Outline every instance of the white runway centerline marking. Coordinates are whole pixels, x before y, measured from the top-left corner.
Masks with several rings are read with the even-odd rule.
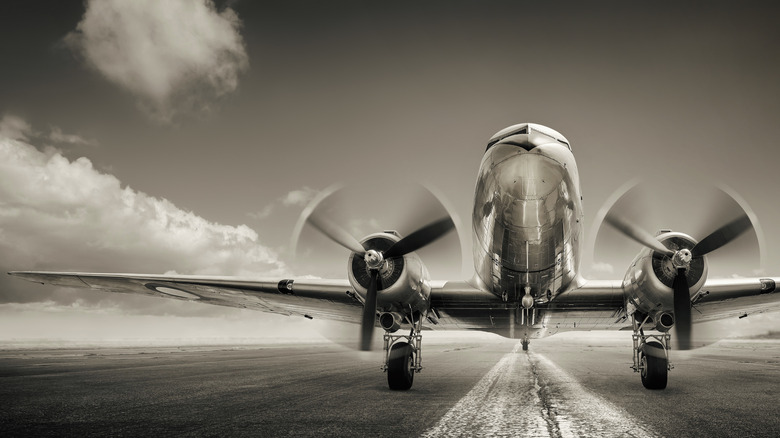
[[[657,435],[619,408],[586,390],[571,376],[540,354],[521,352],[519,342],[511,352],[504,356],[475,386],[444,415],[436,425],[423,433],[422,437],[485,436],[569,437],[584,436],[613,436],[652,437]]]

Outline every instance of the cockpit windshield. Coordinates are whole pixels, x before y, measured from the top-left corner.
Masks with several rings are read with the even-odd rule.
[[[495,145],[512,136],[519,135],[528,135],[528,139],[531,143],[535,144],[544,138],[548,138],[566,146],[571,152],[571,146],[564,136],[554,130],[538,124],[525,123],[511,126],[500,131],[493,136],[487,144],[486,151]],[[537,141],[532,138],[537,137]]]
[[[486,148],[486,151],[494,145],[499,142],[511,136],[521,134],[528,134],[528,129],[527,125],[522,125],[517,127],[517,129],[510,130],[507,132],[500,132],[491,138]]]

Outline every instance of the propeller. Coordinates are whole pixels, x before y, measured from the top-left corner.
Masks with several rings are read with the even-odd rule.
[[[380,270],[387,260],[403,257],[407,254],[430,244],[439,239],[455,227],[452,219],[448,217],[436,221],[421,228],[398,241],[383,253],[372,249],[364,252],[364,259],[369,269],[371,278],[367,292],[361,323],[361,330],[360,349],[366,351],[370,350],[373,334],[377,303],[377,291],[381,284]]]
[[[666,247],[650,233],[619,215],[610,213],[604,220],[625,235],[646,247],[650,248],[657,252],[671,256],[675,253]]]
[[[371,278],[367,293],[362,316],[361,323],[360,349],[364,351],[369,351],[371,347],[375,322],[378,283],[380,282],[378,269],[372,269],[370,272]]]
[[[385,254],[385,258],[394,258],[402,256],[415,251],[434,242],[454,228],[454,223],[450,217],[445,217],[421,228],[395,243],[392,247],[387,250]]]
[[[675,318],[675,326],[678,348],[684,350],[692,348],[692,325],[690,291],[687,274],[693,259],[702,257],[730,243],[749,229],[753,227],[751,220],[745,211],[735,219],[718,228],[699,241],[693,248],[670,249],[655,237],[639,226],[618,213],[610,210],[604,218],[604,221],[629,238],[658,253],[669,257],[676,272],[672,282],[674,314]]]
[[[727,244],[752,227],[752,223],[749,217],[745,213],[743,215],[719,228],[697,243],[691,251],[695,257],[700,257],[718,249]]]
[[[364,260],[368,269],[370,277],[362,313],[359,346],[360,350],[367,351],[371,349],[375,324],[378,292],[382,287],[382,270],[386,267],[389,260],[400,258],[410,253],[429,245],[445,235],[455,228],[455,224],[452,218],[448,216],[434,221],[420,228],[394,243],[384,251],[369,248],[360,243],[354,236],[328,217],[326,210],[317,208],[324,200],[342,188],[341,186],[335,186],[326,190],[313,200],[304,211],[294,234],[293,249],[297,244],[297,238],[303,223],[307,223],[337,244],[347,249]],[[422,209],[410,209],[414,212]]]
[[[365,248],[350,234],[345,230],[324,216],[312,214],[308,217],[307,222],[326,236],[336,243],[353,252],[362,255],[365,253]]]
[[[691,312],[690,293],[686,275],[686,268],[677,268],[677,274],[674,279],[673,284],[673,291],[674,309],[676,333],[679,347],[680,350],[687,350],[691,348]]]

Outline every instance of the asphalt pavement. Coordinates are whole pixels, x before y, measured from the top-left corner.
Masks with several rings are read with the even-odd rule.
[[[335,344],[71,349],[10,349],[0,351],[0,422],[3,436],[310,436],[533,436],[545,437],[592,436],[780,436],[780,341],[726,341],[691,352],[673,353],[668,387],[662,391],[647,391],[631,368],[630,335],[624,340],[558,336],[532,342],[529,352],[518,349],[518,342],[492,336],[424,340],[423,371],[416,375],[411,391],[389,391],[381,368],[382,352],[356,352]]]

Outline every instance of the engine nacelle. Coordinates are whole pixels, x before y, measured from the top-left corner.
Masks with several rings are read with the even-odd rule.
[[[395,312],[405,315],[411,311],[426,314],[430,306],[430,279],[427,269],[415,253],[410,253],[402,257],[386,260],[379,272],[379,282],[377,290],[377,310],[381,312]],[[349,280],[356,292],[363,297],[366,296],[371,274],[363,257],[352,253],[348,261],[348,272]],[[373,249],[380,252],[386,252],[401,237],[392,232],[370,234],[360,242],[367,249]]]
[[[652,317],[657,329],[663,331],[668,331],[674,323],[673,311],[674,303],[672,285],[677,272],[670,257],[656,252],[648,248],[643,248],[632,263],[623,281],[623,286],[629,305],[633,305],[639,312]],[[706,281],[708,269],[706,257],[694,257],[685,273],[691,297],[699,291]],[[675,251],[683,248],[690,249],[696,245],[696,240],[685,234],[677,232],[666,232],[656,237],[670,249]]]

